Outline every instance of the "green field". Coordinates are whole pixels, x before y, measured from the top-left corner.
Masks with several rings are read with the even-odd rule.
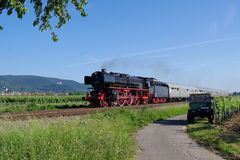
[[[140,128],[155,120],[164,119],[178,115],[186,114],[188,107],[187,105],[163,107],[159,109],[153,109],[147,108],[136,111],[132,109],[124,109],[104,112],[85,116],[77,117],[46,119],[34,119],[26,121],[20,121],[0,120],[0,159],[4,160],[7,159],[34,159],[39,160],[46,159],[50,160],[75,159],[73,160],[82,159],[91,160],[95,159],[100,160],[108,160],[133,159],[137,149],[136,143],[134,137],[134,133]]]
[[[0,104],[8,105],[17,104],[26,104],[31,103],[40,104],[57,103],[61,103],[72,102],[81,101],[84,94],[80,94],[82,95],[61,95],[63,96],[55,95],[37,96],[0,96]]]
[[[55,95],[47,96],[0,96],[0,113],[13,112],[23,112],[28,111],[45,110],[60,109],[69,108],[73,108],[82,107],[83,105],[87,105],[87,103],[83,101],[82,100],[82,96],[83,98],[84,94],[80,95],[75,95],[53,96]]]

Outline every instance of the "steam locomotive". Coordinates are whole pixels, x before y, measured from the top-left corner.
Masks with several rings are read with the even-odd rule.
[[[90,102],[90,105],[96,107],[118,106],[133,105],[144,104],[153,103],[151,104],[158,103],[165,103],[171,101],[185,101],[189,99],[190,94],[197,93],[204,93],[221,94],[225,94],[221,91],[203,88],[186,86],[181,85],[171,84],[159,81],[157,79],[153,78],[136,76],[132,76],[128,74],[121,73],[107,72],[104,68],[100,71],[96,71],[90,76],[84,76],[84,84],[92,86],[92,90],[84,99]]]

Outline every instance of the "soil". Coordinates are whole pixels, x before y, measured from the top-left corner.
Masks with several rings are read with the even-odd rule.
[[[240,133],[240,113],[236,115],[228,121],[223,124],[224,128],[226,128],[226,129]]]

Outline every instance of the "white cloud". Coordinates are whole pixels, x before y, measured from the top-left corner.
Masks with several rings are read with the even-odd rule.
[[[213,37],[217,35],[219,30],[219,28],[218,24],[216,20],[215,20],[211,22],[209,28],[209,33],[211,37]]]
[[[147,58],[155,58],[153,59],[157,58],[161,58],[166,57],[176,56],[178,54],[163,54],[159,55],[151,55]]]
[[[204,45],[208,44],[212,44],[221,42],[233,40],[240,39],[240,37],[229,37],[231,38],[217,39],[204,41],[187,44],[175,46],[158,49],[153,50],[149,50],[132,53],[127,54],[123,55],[124,54],[118,54],[123,56],[113,57],[112,57],[101,59],[99,59],[87,61],[81,63],[75,64],[70,64],[65,67],[70,67],[86,65],[100,63],[108,61],[112,61],[112,60],[125,58],[137,56],[142,55],[157,54],[162,52],[166,52],[167,51],[180,49],[187,48]]]
[[[225,18],[225,25],[227,26],[233,23],[235,19],[237,13],[237,9],[236,5],[233,5],[229,6],[229,7],[227,11],[227,14]]]

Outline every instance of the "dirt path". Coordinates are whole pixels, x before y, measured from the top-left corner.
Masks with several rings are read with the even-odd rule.
[[[139,145],[139,151],[137,155],[137,160],[221,160],[224,159],[215,154],[200,146],[194,142],[189,138],[185,132],[186,124],[187,124],[186,120],[186,116],[179,116],[166,120],[160,121],[152,124],[137,133],[137,138]]]

